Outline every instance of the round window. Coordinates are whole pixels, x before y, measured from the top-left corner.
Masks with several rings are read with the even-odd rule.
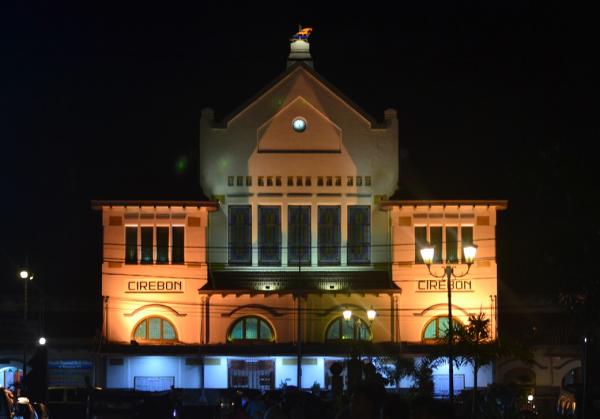
[[[299,118],[295,118],[292,123],[293,130],[299,133],[304,132],[306,128],[306,120],[298,117]]]

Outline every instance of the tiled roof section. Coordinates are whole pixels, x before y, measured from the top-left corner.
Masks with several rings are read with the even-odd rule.
[[[397,290],[397,287],[393,284],[387,271],[299,271],[236,271],[210,270],[208,283],[202,290],[242,290],[275,291],[309,290],[324,291],[350,291],[373,290]]]

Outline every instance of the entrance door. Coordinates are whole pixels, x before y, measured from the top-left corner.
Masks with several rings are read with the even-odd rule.
[[[240,360],[228,359],[228,386],[231,388],[247,388],[256,389],[264,391],[274,389],[275,362],[271,360]]]

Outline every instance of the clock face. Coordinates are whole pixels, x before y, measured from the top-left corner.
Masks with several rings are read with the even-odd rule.
[[[292,127],[296,132],[301,133],[305,131],[307,126],[306,121],[304,118],[298,117],[292,121]]]

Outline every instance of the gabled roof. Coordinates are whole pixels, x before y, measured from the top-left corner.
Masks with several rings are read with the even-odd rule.
[[[215,124],[215,127],[227,127],[229,123],[243,112],[249,107],[297,71],[304,71],[319,82],[327,89],[358,114],[374,128],[386,128],[385,123],[379,122],[335,87],[312,68],[303,62],[299,61],[290,66],[282,73],[256,94],[250,98],[223,119]]]

